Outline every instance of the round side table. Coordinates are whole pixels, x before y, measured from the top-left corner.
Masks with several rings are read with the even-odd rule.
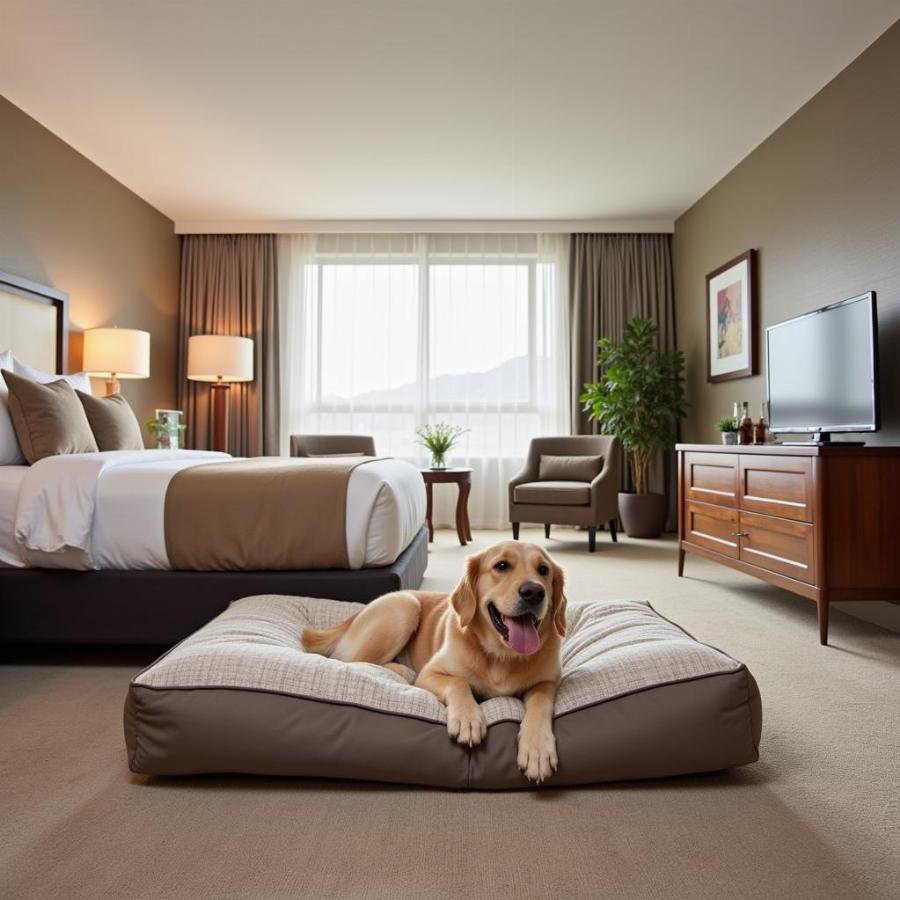
[[[458,497],[456,509],[456,528],[460,543],[463,547],[472,540],[467,507],[469,494],[471,489],[471,468],[454,467],[443,469],[434,469],[428,468],[420,469],[426,487],[427,503],[427,510],[426,515],[429,533],[429,541],[433,542],[434,532],[432,521],[433,499],[433,484],[454,483],[458,485]]]

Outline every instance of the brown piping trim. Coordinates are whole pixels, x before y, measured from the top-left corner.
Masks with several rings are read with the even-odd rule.
[[[174,686],[162,687],[132,683],[129,690],[143,690],[160,693],[172,691],[182,692],[215,690],[244,693],[248,692],[287,697],[325,705],[359,709],[391,717],[403,718],[443,727],[446,723],[442,721],[402,712],[393,712],[360,704],[270,689],[221,685]],[[553,721],[564,718],[575,713],[591,709],[609,702],[666,687],[713,678],[734,676],[747,671],[742,663],[740,668],[732,671],[707,673],[700,675],[667,681],[620,693],[576,708],[554,716]],[[519,724],[521,720],[510,718],[501,718],[491,723],[487,729],[503,723]]]

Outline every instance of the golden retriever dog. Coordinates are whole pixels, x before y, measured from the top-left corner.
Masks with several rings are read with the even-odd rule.
[[[517,765],[528,779],[539,783],[549,777],[559,764],[551,719],[560,675],[560,648],[566,629],[566,603],[563,570],[538,545],[504,541],[468,558],[464,576],[451,594],[404,590],[379,597],[361,611],[333,629],[304,629],[301,638],[303,649],[348,662],[374,663],[390,668],[436,696],[447,708],[449,737],[464,745],[476,746],[486,738],[487,725],[476,698],[521,696],[526,710],[518,735]],[[415,672],[396,661],[400,656]]]

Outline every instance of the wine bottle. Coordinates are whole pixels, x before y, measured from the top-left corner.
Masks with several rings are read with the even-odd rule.
[[[749,445],[753,443],[754,433],[754,425],[749,410],[749,401],[742,401],[742,413],[740,422],[738,438],[741,445]]]
[[[760,417],[755,427],[754,432],[754,444],[766,444],[768,426],[767,417],[767,405],[764,401],[761,405]]]

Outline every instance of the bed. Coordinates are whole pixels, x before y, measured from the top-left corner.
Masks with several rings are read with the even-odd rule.
[[[207,451],[131,450],[50,456],[29,465],[0,465],[0,642],[169,644],[186,636],[243,595],[266,592],[309,595],[364,602],[391,590],[420,586],[427,561],[424,488],[418,471],[406,463],[394,459],[314,460],[239,460]],[[64,294],[0,273],[0,346],[51,372],[63,371],[66,323]],[[331,553],[322,552],[320,532],[331,532]],[[233,489],[256,503],[228,503]],[[279,506],[281,517],[267,523],[265,511]],[[315,486],[328,481],[337,486],[328,494]],[[256,490],[269,491],[268,502],[257,501]],[[40,341],[24,337],[40,332]],[[291,539],[279,540],[287,528]]]

